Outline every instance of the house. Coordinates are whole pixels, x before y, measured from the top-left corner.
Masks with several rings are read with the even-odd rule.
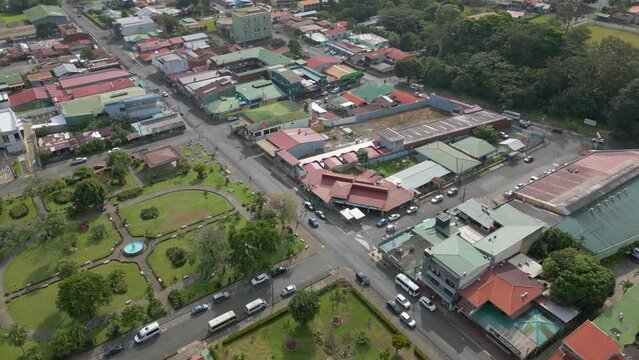
[[[185,122],[179,114],[171,112],[168,113],[165,112],[157,114],[151,118],[138,121],[131,124],[131,126],[135,131],[127,136],[127,140],[151,138],[161,136],[167,136],[173,134],[182,134],[186,127]]]
[[[272,19],[269,11],[259,7],[247,7],[237,9],[232,12],[232,25],[230,35],[231,39],[236,42],[241,44],[258,40],[271,38],[272,34]]]
[[[11,108],[15,111],[22,111],[52,106],[51,98],[44,87],[37,87],[23,90],[9,94],[9,103]]]
[[[68,132],[60,132],[46,135],[38,138],[38,147],[42,149],[48,149],[52,154],[54,156],[60,155],[71,152],[73,150],[78,148],[79,146],[77,139]]]
[[[312,69],[322,72],[329,67],[333,65],[337,65],[341,63],[341,61],[339,58],[330,56],[314,56],[307,59],[307,66]]]
[[[349,57],[357,54],[366,52],[367,50],[366,48],[351,44],[345,40],[340,40],[338,41],[330,42],[327,44],[329,49],[333,51],[337,54],[341,56],[345,56]]]
[[[131,17],[126,17],[114,20],[114,23],[118,31],[121,36],[126,36],[138,34],[145,34],[151,32],[155,30],[155,22],[151,18],[147,17],[141,17],[133,16]]]
[[[105,70],[99,71],[67,77],[63,79],[59,79],[59,83],[63,89],[67,90],[75,88],[98,83],[106,81],[115,80],[122,78],[130,78],[132,75],[128,71],[120,69],[109,69]]]
[[[33,87],[34,86],[41,86],[47,83],[49,83],[53,81],[53,76],[50,71],[39,71],[41,72],[36,72],[27,74],[27,78]]]
[[[321,9],[321,0],[302,0],[297,3],[297,7],[300,12],[302,12],[317,11]]]
[[[21,74],[15,71],[4,71],[0,73],[0,90],[16,90],[24,87],[25,84]]]
[[[621,346],[603,331],[594,323],[589,320],[585,320],[579,327],[563,340],[561,346],[550,356],[549,360],[570,360],[574,359],[583,360],[622,360],[625,358],[620,351]]]
[[[295,171],[296,159],[324,150],[325,141],[327,137],[314,131],[310,128],[300,128],[296,129],[292,129],[282,130],[271,134],[255,143],[268,155],[272,158],[290,175],[295,176]]]
[[[22,135],[19,129],[19,122],[13,110],[7,108],[5,109],[0,109],[0,135],[2,140],[0,142],[0,149],[4,150],[9,153],[18,153],[23,150],[24,142]]]
[[[353,35],[348,38],[351,43],[355,45],[361,45],[372,51],[388,47],[388,40],[380,36],[370,33],[365,34],[361,34]]]
[[[68,63],[64,63],[57,66],[52,70],[56,78],[58,78],[58,79],[73,75],[80,74],[81,72],[74,64]]]
[[[53,23],[59,25],[66,24],[69,20],[67,15],[62,8],[58,6],[50,5],[38,5],[25,10],[24,9],[24,14],[27,18],[30,23],[36,26],[40,24],[47,23]]]
[[[487,160],[492,158],[497,155],[497,149],[493,146],[484,140],[470,136],[458,141],[451,144],[453,147],[478,160],[484,162]]]
[[[172,146],[170,145],[152,150],[147,150],[137,154],[144,162],[149,170],[153,173],[159,174],[168,171],[172,171],[176,169],[180,160],[184,157]]]
[[[297,99],[305,95],[305,94],[323,89],[327,84],[327,76],[308,67],[300,65],[295,65],[287,68],[280,65],[272,67],[269,71],[270,78],[287,94],[290,99]]]
[[[348,30],[344,28],[333,28],[335,29],[331,29],[324,31],[324,33],[328,39],[328,40],[333,41],[338,41],[347,38],[353,34]]]
[[[188,17],[180,19],[179,24],[184,29],[189,32],[202,31],[207,30],[207,26],[198,21],[192,18]]]
[[[189,70],[189,65],[186,57],[180,54],[173,50],[172,52],[152,57],[151,63],[155,67],[161,72],[166,75],[183,72]]]

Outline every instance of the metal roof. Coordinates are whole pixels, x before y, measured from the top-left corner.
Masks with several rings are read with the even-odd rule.
[[[438,141],[420,147],[416,149],[417,152],[434,161],[456,174],[466,172],[480,165],[481,163],[451,146],[439,141]]]
[[[479,158],[496,152],[496,148],[486,141],[484,140],[470,136],[452,144],[452,146],[462,151],[475,158]]]
[[[434,177],[443,177],[451,172],[435,162],[427,160],[399,172],[387,178],[387,180],[399,185],[408,190],[416,189],[431,182]]]

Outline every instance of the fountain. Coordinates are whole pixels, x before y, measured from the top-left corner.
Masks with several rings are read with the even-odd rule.
[[[131,241],[126,244],[122,249],[122,253],[126,256],[132,257],[138,255],[144,251],[144,245],[143,241],[137,240],[133,241]]]

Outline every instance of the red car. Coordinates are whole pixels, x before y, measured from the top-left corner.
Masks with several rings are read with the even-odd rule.
[[[106,165],[99,163],[94,163],[96,164],[92,164],[91,167],[94,170],[100,170],[106,167],[104,166]]]

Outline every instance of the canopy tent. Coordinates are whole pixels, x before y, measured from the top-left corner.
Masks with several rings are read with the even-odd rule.
[[[364,217],[365,217],[365,215],[360,209],[356,208],[350,209],[346,208],[339,212],[347,220],[358,220]]]

